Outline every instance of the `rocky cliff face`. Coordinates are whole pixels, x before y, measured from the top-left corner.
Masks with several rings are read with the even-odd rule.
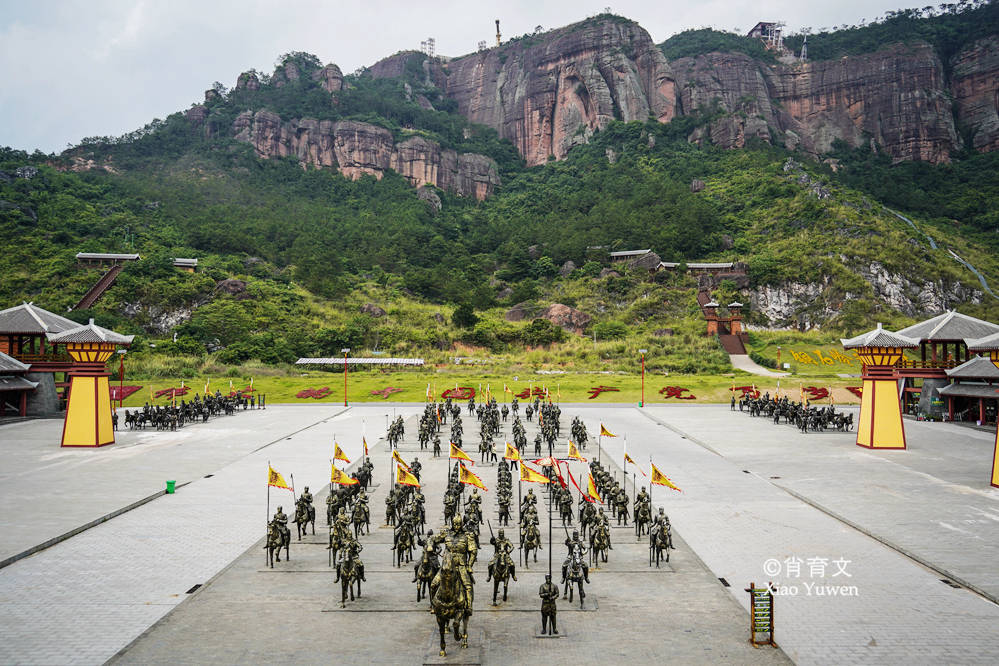
[[[714,53],[667,63],[647,33],[638,25],[620,18],[603,16],[541,35],[527,37],[441,64],[411,51],[384,59],[369,69],[373,76],[403,76],[412,57],[421,59],[425,83],[437,86],[458,103],[458,111],[472,121],[489,125],[515,144],[530,166],[565,157],[573,145],[586,142],[591,134],[615,118],[627,121],[654,118],[662,122],[716,104],[728,114],[691,135],[691,141],[708,141],[724,147],[742,147],[751,138],[773,141],[817,155],[827,152],[835,139],[884,151],[897,160],[949,162],[951,152],[963,146],[954,121],[966,129],[975,149],[986,151],[999,147],[999,37],[982,40],[954,57],[950,81],[936,52],[929,44],[892,45],[879,52],[826,61],[771,65],[740,54]]]
[[[999,55],[999,37],[994,36],[979,41],[957,55],[953,60],[952,89],[959,121],[969,131],[972,147],[982,152],[999,149]]]
[[[471,121],[488,125],[515,144],[529,165],[543,164],[550,158],[563,159],[572,146],[586,141],[593,131],[602,128],[615,118],[626,121],[654,118],[665,123],[674,117],[676,96],[670,68],[661,52],[646,32],[637,24],[613,18],[586,21],[536,37],[530,37],[451,61],[447,67],[445,94],[457,102],[459,111]]]
[[[713,143],[728,147],[741,147],[749,136],[782,142],[789,148],[799,148],[817,155],[828,151],[836,138],[855,146],[872,144],[899,160],[919,160],[937,163],[949,161],[950,152],[960,147],[942,64],[930,45],[918,45],[910,47],[895,46],[880,52],[836,60],[769,66],[739,54],[713,53],[672,63],[680,94],[680,103],[684,114],[716,103],[730,115],[714,122],[707,131]],[[704,138],[705,131],[691,138]]]
[[[852,267],[871,285],[874,300],[909,316],[918,317],[926,313],[938,314],[963,303],[980,304],[984,292],[958,283],[949,283],[939,279],[934,281],[915,281],[904,275],[891,272],[877,261]],[[827,276],[823,282],[803,283],[790,282],[777,285],[767,285],[756,288],[749,293],[749,302],[752,310],[762,315],[770,326],[797,328],[803,330],[820,327],[823,323],[838,316],[845,301],[862,295],[846,293],[832,296],[828,290],[832,282]]]
[[[318,120],[307,118],[285,121],[273,112],[262,110],[255,113],[247,111],[237,116],[232,129],[235,139],[253,144],[258,156],[265,158],[294,156],[304,165],[334,168],[354,180],[367,173],[380,179],[387,169],[393,169],[402,175],[415,187],[433,185],[462,196],[473,196],[480,200],[488,196],[500,181],[496,163],[490,158],[475,154],[458,154],[455,150],[444,149],[437,143],[416,135],[396,144],[389,130],[362,122]]]

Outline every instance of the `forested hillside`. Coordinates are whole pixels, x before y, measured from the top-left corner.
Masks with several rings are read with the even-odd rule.
[[[613,266],[617,274],[599,278],[613,250],[651,248],[665,261],[741,261],[749,265],[748,283],[714,285],[716,298],[747,302],[750,324],[852,333],[878,321],[902,323],[947,307],[999,320],[999,303],[948,250],[968,261],[997,287],[996,152],[965,151],[948,164],[894,163],[888,156],[838,144],[827,161],[751,138],[734,151],[690,138],[727,113],[714,107],[690,111],[668,123],[612,121],[560,160],[527,169],[514,147],[494,130],[465,120],[416,58],[409,58],[399,76],[348,75],[330,103],[329,69],[307,53],[284,55],[272,76],[253,72],[231,91],[217,83],[203,104],[119,138],[95,137],[59,156],[0,149],[1,304],[32,300],[59,313],[71,308],[101,273],[74,267],[76,252],[138,252],[143,259],[130,265],[91,311],[72,312],[158,343],[152,354],[196,362],[287,362],[298,356],[336,354],[341,346],[426,356],[445,355],[459,344],[501,355],[552,344],[551,358],[593,366],[654,344],[662,370],[722,370],[726,360],[713,341],[700,338],[695,280],[679,273]],[[290,119],[361,122],[388,130],[396,143],[418,136],[451,150],[485,156],[496,163],[500,180],[484,202],[427,184],[419,189],[392,168],[353,179],[333,168],[312,166],[297,155],[261,157],[256,140],[239,140],[229,131],[241,114],[264,112]],[[554,302],[576,308],[593,318],[583,332],[602,341],[591,349],[546,320],[507,321],[504,314],[515,304],[533,312]],[[701,37],[717,48],[741,49],[739,39],[686,33],[663,45],[667,55],[692,56]],[[199,272],[186,274],[171,267],[172,257],[197,257]]]

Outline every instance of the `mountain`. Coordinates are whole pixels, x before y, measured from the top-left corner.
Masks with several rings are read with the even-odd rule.
[[[920,20],[905,12],[875,27],[890,38],[895,27],[897,42],[887,41],[871,52],[852,54],[829,60],[803,60],[790,56],[780,58],[752,44],[761,41],[722,34],[722,48],[733,42],[748,53],[690,48],[694,36],[683,34],[657,47],[647,32],[634,22],[608,14],[541,34],[527,35],[495,47],[444,62],[410,52],[385,59],[369,68],[372,76],[397,78],[414,69],[456,103],[458,112],[473,122],[488,125],[513,142],[529,166],[564,157],[612,120],[668,122],[677,116],[712,111],[717,117],[689,138],[725,147],[742,147],[750,136],[813,155],[827,154],[836,140],[885,152],[894,159],[945,163],[966,145],[980,151],[992,151],[999,141],[997,98],[999,91],[999,7],[990,3],[962,13]],[[905,25],[914,21],[930,25],[954,23],[961,34],[937,39],[931,29],[918,30]],[[711,43],[713,35],[708,31],[700,43]],[[817,38],[821,54],[824,34]]]
[[[658,46],[639,25],[608,14],[447,61],[408,51],[350,75],[303,52],[285,54],[272,74],[245,71],[230,89],[215,83],[201,102],[122,137],[89,137],[59,156],[0,149],[0,301],[32,300],[58,312],[72,306],[101,274],[73,268],[76,251],[141,253],[91,311],[71,313],[159,340],[155,354],[202,359],[148,361],[150,371],[169,374],[185,363],[284,362],[297,356],[332,355],[342,347],[386,349],[401,355],[442,355],[459,343],[488,348],[497,353],[557,342],[564,361],[597,365],[640,348],[659,349],[665,371],[695,369],[694,346],[715,371],[725,363],[723,353],[700,343],[696,290],[709,288],[720,302],[748,302],[747,322],[758,326],[854,332],[877,321],[903,323],[950,308],[997,319],[999,158],[995,145],[995,25],[991,3],[937,17],[893,18],[873,26],[811,36],[815,59],[786,63],[755,40],[715,31],[684,32]],[[741,261],[749,274],[737,280],[703,280],[609,263],[609,250],[652,248],[663,261]],[[552,304],[578,308],[593,321],[573,327],[623,341],[592,351],[548,323],[509,320],[507,314],[553,311]],[[171,257],[198,257],[196,274],[176,272]],[[890,27],[901,41],[872,40]]]

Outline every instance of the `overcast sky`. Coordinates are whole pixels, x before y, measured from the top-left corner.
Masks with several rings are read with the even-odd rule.
[[[332,0],[59,0],[0,0],[0,146],[57,153],[86,136],[120,135],[203,100],[203,92],[216,80],[231,88],[240,72],[253,68],[272,72],[277,56],[290,51],[307,51],[349,73],[403,49],[419,49],[421,40],[434,36],[438,55],[458,56],[475,50],[479,39],[494,44],[494,19],[500,19],[504,38],[572,23],[609,9],[639,22],[657,43],[684,29],[706,27],[745,32],[760,20],[785,20],[788,32],[869,21],[901,6],[922,6],[902,0],[839,0],[835,2],[808,2],[785,0],[643,0],[529,0],[489,2],[370,0],[339,2]]]

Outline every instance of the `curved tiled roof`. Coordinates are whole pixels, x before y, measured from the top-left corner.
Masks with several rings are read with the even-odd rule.
[[[55,343],[106,342],[125,345],[132,343],[134,336],[125,336],[95,324],[92,318],[87,325],[80,325],[70,330],[55,334],[47,335],[49,341]]]
[[[79,326],[78,323],[29,303],[23,304],[0,311],[0,334],[40,334],[59,333]]]
[[[900,330],[898,334],[924,341],[959,341],[968,338],[981,338],[999,332],[999,325],[953,311],[950,311]]]
[[[850,339],[841,339],[842,346],[846,349],[869,347],[914,348],[919,346],[919,339],[912,338],[883,329],[880,323],[876,329]]]
[[[979,338],[968,338],[964,340],[969,350],[974,351],[984,351],[999,350],[999,332]]]

